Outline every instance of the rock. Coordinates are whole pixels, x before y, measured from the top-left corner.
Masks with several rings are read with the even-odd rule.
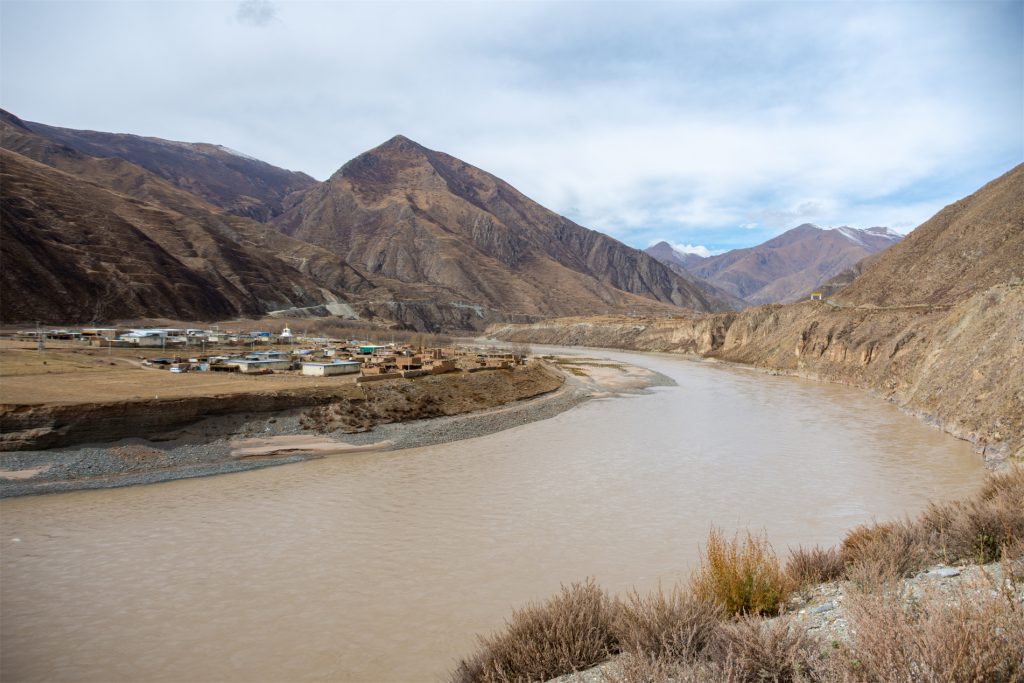
[[[835,609],[835,604],[831,601],[822,604],[812,609],[811,612],[816,614],[823,613],[831,611]]]
[[[949,567],[940,567],[929,571],[927,575],[945,578],[950,578],[959,576],[962,572],[958,569]]]

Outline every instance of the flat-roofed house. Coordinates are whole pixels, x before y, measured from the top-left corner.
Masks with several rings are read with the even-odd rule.
[[[358,373],[362,367],[362,363],[355,361],[336,361],[332,362],[302,362],[302,374],[310,376],[329,376]]]
[[[269,370],[274,371],[287,370],[291,369],[292,364],[290,359],[246,359],[232,358],[224,361],[223,365],[232,365],[238,367],[239,372],[247,374],[263,372]]]

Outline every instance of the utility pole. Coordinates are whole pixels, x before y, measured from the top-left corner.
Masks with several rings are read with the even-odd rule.
[[[44,338],[41,331],[40,323],[38,320],[36,323],[37,345],[37,351],[41,352],[45,349]]]

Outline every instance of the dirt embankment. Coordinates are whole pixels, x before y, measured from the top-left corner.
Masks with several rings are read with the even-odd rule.
[[[619,317],[566,318],[525,325],[494,325],[486,334],[507,341],[620,348],[632,350],[687,353],[864,388],[903,407],[955,435],[972,441],[989,457],[1024,456],[1024,285],[1000,285],[976,294],[950,307],[838,308],[821,302],[753,307],[741,312],[672,319],[642,319]]]
[[[363,386],[347,383],[299,389],[174,398],[68,404],[0,405],[0,451],[58,448],[86,443],[107,442],[130,437],[158,440],[177,438],[176,431],[209,417],[256,413],[267,413],[309,407],[308,426],[353,431],[368,429],[375,424],[462,413],[536,396],[558,388],[562,380],[556,373],[538,362],[514,370],[448,374],[408,380],[389,381]]]
[[[339,397],[327,404],[314,406],[303,415],[301,422],[306,429],[321,432],[353,432],[366,431],[376,425],[411,420],[455,415],[495,407],[547,393],[561,386],[562,378],[539,361],[513,371],[501,370],[428,376],[411,381],[373,383],[361,387],[362,395],[351,394]]]

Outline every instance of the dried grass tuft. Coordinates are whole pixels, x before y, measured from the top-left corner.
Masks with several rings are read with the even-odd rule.
[[[730,540],[726,540],[722,530],[712,527],[700,566],[691,579],[691,590],[698,599],[718,604],[729,614],[776,614],[793,590],[792,582],[782,569],[776,556],[765,536],[753,536],[747,531],[741,540],[739,533]]]
[[[791,552],[786,564],[786,573],[795,585],[802,587],[810,586],[839,579],[844,575],[844,565],[839,552],[834,548],[823,549],[819,547],[813,547],[806,550],[801,546]]]
[[[841,546],[839,553],[849,579],[862,588],[868,590],[910,575],[927,565],[930,556],[928,544],[919,525],[905,520],[895,522],[879,523],[857,527],[848,533]]]

